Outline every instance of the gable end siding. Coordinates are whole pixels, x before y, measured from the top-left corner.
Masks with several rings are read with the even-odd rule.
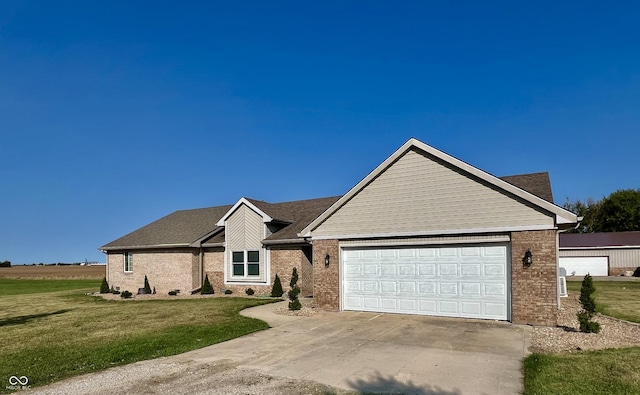
[[[261,280],[264,280],[266,268],[265,261],[265,253],[262,247],[262,241],[264,237],[264,224],[261,216],[245,205],[243,203],[227,220],[225,233],[228,237],[227,252],[227,272],[228,278],[231,278],[232,272],[232,251],[257,250],[260,252],[260,266]]]
[[[317,228],[311,232],[313,236],[360,235],[441,231],[461,229],[478,229],[526,226],[554,227],[554,221],[552,216],[477,180],[473,179],[423,152],[414,149],[407,152]]]

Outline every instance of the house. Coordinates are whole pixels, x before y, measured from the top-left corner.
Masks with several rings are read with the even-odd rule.
[[[588,273],[593,276],[617,276],[629,271],[634,273],[640,266],[640,231],[635,231],[623,232],[560,234],[559,245],[559,259],[560,267],[565,269],[567,276],[583,276]]]
[[[556,325],[559,300],[557,283],[558,251],[557,232],[575,227],[578,221],[576,215],[554,204],[548,174],[540,173],[498,178],[417,140],[410,139],[343,196],[273,204],[243,197],[233,205],[176,212],[102,247],[107,256],[109,282],[121,288],[136,289],[141,286],[145,274],[160,293],[172,289],[190,290],[200,286],[206,273],[216,290],[224,288],[240,292],[250,287],[260,294],[269,293],[275,274],[279,274],[286,289],[292,267],[298,267],[303,294],[313,295],[315,306],[321,309],[367,311],[504,320],[523,324]]]

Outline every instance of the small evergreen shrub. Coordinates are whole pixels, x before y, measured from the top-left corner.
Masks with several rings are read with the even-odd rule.
[[[171,290],[173,291],[170,291],[169,290],[168,295],[172,296],[176,296],[178,292],[175,290]]]
[[[145,274],[144,282],[144,286],[145,294],[151,294],[152,292],[147,276]]]
[[[100,288],[100,294],[106,294],[111,292],[111,291],[107,282],[106,277],[104,277]]]
[[[288,306],[289,310],[301,310],[302,306],[298,298],[299,293],[301,292],[299,287],[297,285],[298,277],[297,270],[294,266],[290,283],[291,288],[288,294],[290,301]]]
[[[229,289],[227,289],[223,292],[228,295],[229,295],[233,293],[233,291]]]
[[[156,294],[156,289],[154,285],[152,294]]]
[[[208,275],[206,275],[201,290],[201,294],[205,295],[206,294],[214,294],[214,290],[210,283],[209,278],[208,280]]]
[[[245,290],[246,294],[250,296],[255,294],[254,290],[252,288],[249,288]]]
[[[276,297],[281,298],[284,293],[282,286],[281,281],[278,275],[276,274],[274,282],[271,293],[271,297]]]
[[[580,300],[583,310],[577,313],[577,317],[580,324],[580,331],[587,333],[599,333],[600,329],[600,324],[591,320],[595,316],[596,310],[596,306],[593,294],[595,291],[595,287],[591,276],[588,273],[584,278],[581,287]]]
[[[126,290],[124,291],[120,294],[121,299],[122,298],[123,298],[127,299],[132,297],[132,293],[127,290]]]

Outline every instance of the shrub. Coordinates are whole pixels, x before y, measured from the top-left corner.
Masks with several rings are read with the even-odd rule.
[[[123,298],[127,299],[132,297],[132,293],[127,290],[126,290],[124,291],[120,294],[121,299],[122,298]]]
[[[205,277],[205,279],[201,289],[201,294],[214,294],[214,290],[210,283],[209,279],[207,274]]]
[[[100,294],[106,294],[111,292],[111,291],[107,282],[106,277],[104,277],[100,288]]]
[[[168,295],[172,296],[176,296],[178,292],[175,290],[171,291],[170,292],[169,290]]]
[[[11,267],[11,262],[9,261],[2,261],[4,262],[0,262],[0,267]]]
[[[274,282],[271,293],[271,297],[276,297],[281,298],[284,293],[282,286],[281,281],[278,275],[276,274]]]
[[[298,298],[299,292],[300,294],[300,289],[297,285],[298,277],[297,270],[294,266],[290,283],[291,288],[288,294],[290,301],[288,306],[289,310],[301,310],[302,306]]]
[[[580,324],[580,331],[587,333],[598,333],[600,330],[600,326],[597,322],[593,322],[592,319],[596,312],[596,306],[593,294],[595,291],[595,287],[591,276],[587,274],[582,281],[580,297],[579,299],[582,306],[583,310],[577,313],[577,317]]]
[[[254,290],[252,288],[249,288],[245,290],[246,294],[250,296],[255,294]]]
[[[149,284],[147,276],[145,274],[144,282],[144,286],[145,294],[151,294],[152,292],[152,290]]]
[[[223,292],[226,294],[231,294],[234,292],[232,291],[233,290],[227,289]]]

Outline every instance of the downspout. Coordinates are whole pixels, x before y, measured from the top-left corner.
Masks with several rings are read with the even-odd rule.
[[[199,283],[201,287],[203,285],[204,277],[204,254],[202,246],[200,246],[199,255]]]
[[[561,306],[561,300],[559,286],[559,260],[560,256],[559,251],[559,234],[572,230],[577,229],[584,217],[577,217],[577,222],[575,227],[571,228],[559,229],[556,233],[556,274],[557,272],[556,280],[558,284],[557,287],[557,304],[558,310]]]

